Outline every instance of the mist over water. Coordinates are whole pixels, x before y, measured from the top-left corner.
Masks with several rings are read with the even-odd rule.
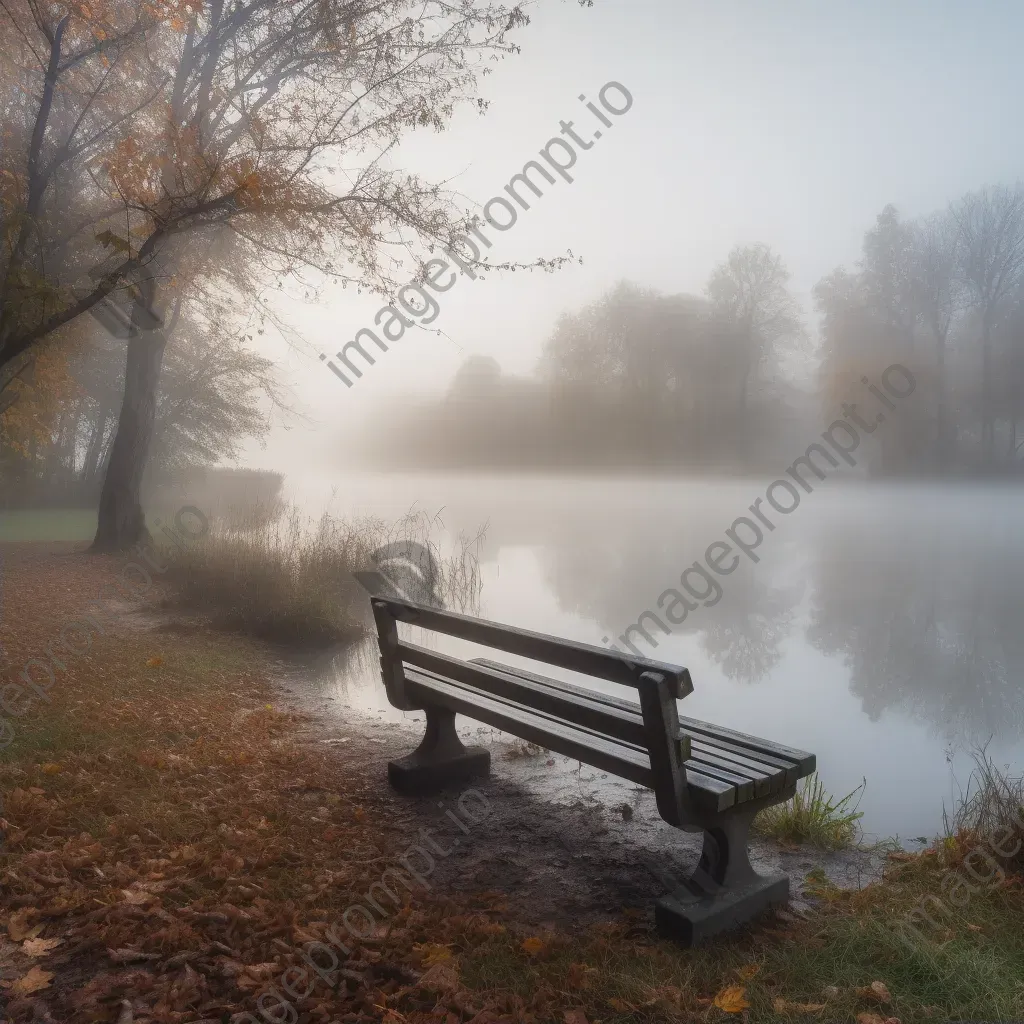
[[[835,482],[817,487],[758,547],[759,563],[743,558],[734,573],[719,579],[721,597],[709,607],[701,605],[668,635],[649,627],[652,643],[630,634],[643,653],[690,668],[696,689],[681,705],[681,712],[817,753],[820,776],[840,796],[867,779],[862,823],[869,836],[931,837],[970,772],[972,747],[986,743],[997,763],[1024,764],[1024,594],[1018,584],[1024,573],[1024,492],[1013,486]],[[400,516],[412,507],[437,515],[441,534],[476,534],[483,525],[481,615],[508,623],[596,644],[617,640],[705,551],[764,490],[769,480],[583,476],[346,474],[332,499],[330,480],[291,477],[285,487],[312,514]],[[339,674],[338,689],[346,701],[401,719],[387,704],[374,658],[356,658]],[[468,653],[471,645],[438,637],[440,649]]]

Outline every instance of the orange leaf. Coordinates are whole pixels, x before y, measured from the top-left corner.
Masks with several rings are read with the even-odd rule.
[[[531,936],[523,940],[521,947],[527,954],[533,956],[537,955],[545,949],[546,944],[543,939],[535,936]]]
[[[146,666],[151,668],[158,667],[163,664],[164,660],[162,656],[155,656],[148,659],[146,663]]]
[[[712,1004],[727,1013],[740,1013],[751,1005],[745,998],[745,988],[741,986],[728,986],[716,994]]]
[[[26,996],[46,988],[49,986],[54,974],[43,970],[35,965],[28,973],[7,986],[11,993],[18,996]]]
[[[451,964],[454,959],[453,953],[449,947],[444,945],[431,943],[425,943],[421,946],[416,947],[417,952],[421,954],[423,964],[429,967],[438,964],[446,963]]]
[[[17,942],[36,937],[42,930],[42,925],[30,926],[29,922],[30,918],[37,915],[38,911],[33,908],[23,908],[12,915],[8,920],[7,926],[10,937],[13,941]]]
[[[761,964],[753,963],[738,968],[736,972],[741,980],[748,981],[758,974],[761,968]]]
[[[42,770],[45,774],[52,775],[58,774],[62,769],[62,765],[54,762],[47,762],[42,765]]]
[[[42,956],[61,943],[61,938],[55,938],[45,939],[39,938],[33,938],[25,941],[22,946],[22,952],[29,956],[34,957]]]
[[[868,986],[856,989],[859,997],[875,1001],[883,1004],[891,1002],[891,995],[886,985],[880,981],[874,981]]]

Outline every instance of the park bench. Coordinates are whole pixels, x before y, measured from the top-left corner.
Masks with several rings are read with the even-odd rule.
[[[383,680],[390,703],[400,709],[425,711],[426,732],[416,752],[389,763],[389,782],[401,792],[421,794],[488,774],[491,756],[485,748],[464,746],[456,732],[455,715],[461,714],[654,791],[659,814],[667,823],[690,832],[703,831],[703,850],[695,872],[680,888],[655,903],[657,928],[689,945],[748,920],[766,907],[787,901],[790,886],[786,875],[761,876],[752,868],[747,849],[750,824],[758,811],[792,797],[799,779],[815,771],[815,756],[712,724],[680,717],[677,702],[693,691],[690,673],[684,668],[458,614],[404,600],[375,596],[370,600],[378,632]],[[399,621],[521,657],[635,689],[639,701],[627,700],[486,658],[460,659],[399,638]]]

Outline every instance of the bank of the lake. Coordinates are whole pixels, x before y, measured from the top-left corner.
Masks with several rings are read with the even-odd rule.
[[[955,864],[956,849],[880,863],[887,877],[860,888],[840,889],[805,875],[824,860],[812,851],[780,851],[803,893],[793,908],[704,950],[685,951],[657,939],[650,930],[650,901],[666,848],[643,826],[643,814],[628,823],[582,793],[576,801],[538,801],[513,770],[530,759],[497,757],[494,778],[483,787],[492,811],[471,828],[460,856],[445,864],[348,950],[320,982],[300,958],[309,941],[329,941],[328,932],[426,827],[441,837],[447,819],[433,804],[395,796],[384,783],[386,759],[409,748],[409,728],[373,727],[353,708],[326,713],[331,691],[273,649],[165,609],[158,581],[143,601],[106,608],[112,627],[62,673],[50,696],[17,721],[17,739],[0,754],[0,783],[5,798],[0,972],[11,1020],[172,1022],[219,1020],[264,1009],[311,1022],[563,1022],[575,1013],[592,1022],[704,1020],[744,1005],[752,1022],[815,1012],[820,1020],[852,1020],[861,1012],[910,1021],[1021,1017],[1024,941],[1013,923],[1024,910],[1019,885],[978,887],[938,941],[904,944],[898,927]],[[4,642],[15,665],[39,655],[89,598],[121,573],[122,559],[39,545],[4,546],[6,608],[18,610],[4,625]]]

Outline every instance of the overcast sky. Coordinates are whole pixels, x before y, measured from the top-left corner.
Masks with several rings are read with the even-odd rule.
[[[737,243],[767,242],[783,255],[810,320],[810,289],[823,274],[857,259],[863,234],[886,203],[893,202],[906,217],[931,212],[968,189],[1020,178],[1024,151],[1019,121],[1024,4],[973,0],[597,0],[590,10],[570,0],[543,0],[530,6],[532,24],[517,34],[523,52],[502,62],[481,84],[491,107],[485,117],[464,110],[445,133],[420,132],[402,147],[401,164],[410,171],[445,181],[482,206],[569,120],[586,139],[599,125],[577,96],[594,101],[605,82],[621,82],[634,103],[578,160],[572,185],[559,180],[495,242],[491,255],[498,261],[558,256],[570,249],[585,262],[550,275],[534,271],[459,283],[439,298],[441,312],[434,324],[444,335],[417,330],[395,345],[348,390],[313,356],[300,357],[272,339],[263,343],[313,424],[276,432],[266,450],[248,449],[246,463],[288,470],[298,455],[324,456],[370,414],[386,417],[403,394],[439,392],[468,354],[493,355],[507,372],[529,373],[560,311],[576,309],[624,278],[668,292],[701,292],[712,267]],[[319,352],[333,353],[371,321],[381,302],[336,289],[314,306],[281,301],[285,316]]]

